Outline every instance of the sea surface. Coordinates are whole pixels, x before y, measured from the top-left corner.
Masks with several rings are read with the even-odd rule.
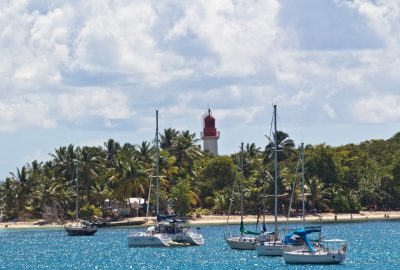
[[[144,269],[364,269],[400,269],[400,221],[368,221],[362,222],[322,224],[323,232],[328,238],[335,238],[346,239],[348,244],[347,258],[344,264],[338,265],[286,265],[281,257],[257,257],[256,251],[238,251],[229,249],[222,236],[227,232],[226,226],[201,226],[201,231],[205,239],[205,245],[200,247],[168,248],[128,248],[127,243],[127,237],[132,228],[100,228],[95,236],[89,237],[69,237],[63,229],[4,229],[0,230],[0,269]],[[239,226],[231,226],[231,230],[239,230]],[[247,225],[250,230],[255,225]]]

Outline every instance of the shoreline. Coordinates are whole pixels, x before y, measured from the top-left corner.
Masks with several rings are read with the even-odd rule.
[[[400,220],[400,211],[360,211],[359,213],[351,214],[336,214],[332,213],[312,214],[306,215],[305,220],[307,222],[322,222],[320,223],[329,222],[333,223],[338,222],[354,222],[380,220]],[[50,223],[46,223],[42,220],[36,220],[38,221],[20,222],[6,222],[0,223],[0,229],[35,229],[39,228],[52,229],[64,228],[64,224]],[[222,225],[227,224],[227,215],[205,215],[200,217],[188,219],[187,222],[190,225]],[[257,215],[244,215],[244,224],[255,224],[257,221]],[[240,215],[233,215],[229,217],[229,224],[233,225],[240,224]],[[151,217],[146,224],[135,226],[124,226],[127,227],[141,227],[153,224],[155,224],[155,218]],[[269,224],[274,223],[274,216],[270,215],[265,215],[265,223]],[[291,217],[288,223],[302,223],[301,217]],[[287,223],[287,216],[278,216],[278,223]],[[137,217],[124,219],[126,221],[137,221],[144,220],[144,217]],[[261,216],[258,223],[262,223],[262,218]]]

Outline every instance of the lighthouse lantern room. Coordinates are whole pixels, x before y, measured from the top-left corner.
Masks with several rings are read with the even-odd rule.
[[[205,114],[203,118],[203,132],[201,132],[201,137],[203,141],[203,150],[211,153],[216,156],[218,155],[218,140],[220,136],[220,134],[217,130],[215,126],[215,119],[212,114],[210,109],[208,109],[208,113]]]

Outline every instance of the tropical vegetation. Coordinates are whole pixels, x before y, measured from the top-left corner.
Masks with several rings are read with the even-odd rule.
[[[143,215],[147,205],[143,204],[138,212],[130,202],[129,198],[147,198],[150,187],[152,191],[150,210],[155,212],[154,180],[156,151],[153,143],[145,141],[136,145],[128,143],[122,144],[110,139],[101,146],[95,147],[70,145],[57,148],[49,156],[49,160],[44,162],[33,161],[18,169],[0,182],[0,212],[9,219],[42,218],[48,220],[60,220],[73,218],[75,211],[75,199],[78,194],[80,203],[80,214],[86,218],[115,216],[113,207],[126,209],[123,214],[128,216]],[[264,147],[259,147],[252,143],[246,143],[243,147],[243,151],[223,156],[216,156],[202,151],[195,134],[188,131],[180,131],[170,128],[164,130],[161,135],[159,158],[160,184],[160,209],[173,209],[181,215],[200,213],[224,214],[228,210],[232,194],[234,211],[239,211],[239,189],[245,191],[245,209],[247,213],[256,214],[262,206],[268,211],[272,211],[273,205],[272,195],[274,190],[274,176],[273,154],[275,146],[267,136]],[[400,132],[387,140],[371,140],[360,143],[334,147],[324,144],[305,146],[305,175],[306,207],[308,212],[356,212],[362,210],[379,210],[400,209]],[[292,192],[294,200],[292,207],[295,211],[301,208],[301,193],[299,163],[300,147],[283,131],[277,131],[279,170],[279,208],[282,213],[287,212]],[[75,190],[76,179],[79,179],[79,194]],[[236,185],[236,192],[231,191]]]

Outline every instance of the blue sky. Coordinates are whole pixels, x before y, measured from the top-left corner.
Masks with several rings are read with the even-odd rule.
[[[399,131],[400,105],[400,1],[396,0],[221,0],[217,1],[195,0],[189,1],[167,0],[163,1],[107,0],[66,1],[56,0],[3,0],[0,4],[0,178],[4,179],[10,172],[35,159],[47,160],[56,147],[67,145],[102,145],[109,137],[121,142],[139,143],[144,140],[151,141],[154,135],[155,108],[160,109],[160,128],[188,129],[199,134],[202,116],[210,105],[217,120],[217,126],[221,133],[219,153],[226,154],[236,152],[241,141],[254,142],[263,148],[266,144],[265,134],[269,133],[273,102],[278,104],[278,128],[287,132],[298,143],[339,145],[373,139],[387,139]]]

